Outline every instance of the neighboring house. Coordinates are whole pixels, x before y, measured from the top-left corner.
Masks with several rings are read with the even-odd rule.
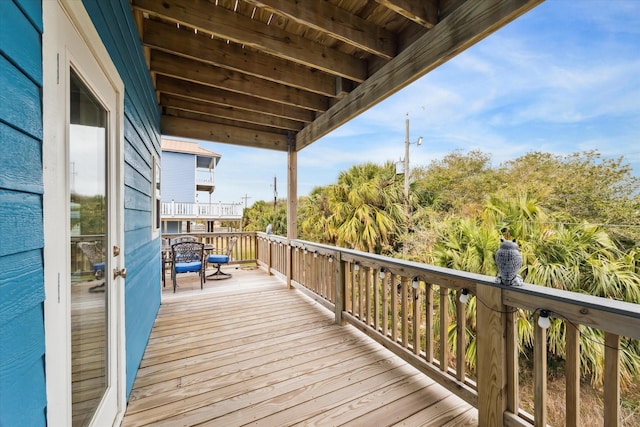
[[[198,143],[166,139],[162,139],[161,145],[162,153],[161,170],[162,168],[161,188],[162,200],[166,201],[187,202],[195,202],[197,192],[205,192],[211,195],[215,189],[215,169],[221,158],[219,154],[202,148]]]
[[[212,195],[215,189],[215,169],[222,156],[203,148],[196,142],[181,141],[162,138],[162,152],[161,183],[160,188],[161,202],[161,228],[163,233],[180,233],[192,231],[192,222],[197,221],[206,224],[206,232],[214,231],[214,222],[227,220],[238,221],[242,219],[242,207],[240,203],[212,203]]]

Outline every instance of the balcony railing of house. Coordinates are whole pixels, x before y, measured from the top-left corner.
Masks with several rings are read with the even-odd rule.
[[[238,220],[242,218],[243,210],[243,205],[240,203],[200,203],[178,202],[161,202],[161,219],[169,218],[190,219],[211,219],[234,220]]]
[[[580,426],[581,330],[592,328],[602,333],[604,361],[603,409],[604,426],[620,425],[621,339],[640,339],[640,305],[633,304],[529,284],[517,287],[507,287],[497,284],[494,277],[474,274],[304,241],[257,233],[257,260],[272,274],[276,274],[334,312],[337,323],[353,325],[477,408],[481,425],[547,426],[547,330],[537,325],[538,317],[548,315],[564,322],[566,357],[565,371],[566,381],[566,426]],[[519,375],[518,322],[529,318],[534,329],[533,356],[533,414],[522,410],[519,392]],[[477,376],[470,375],[466,356],[474,353]],[[471,335],[466,323],[470,317],[474,324],[475,336]],[[472,298],[465,304],[459,300],[462,293]],[[473,315],[468,317],[467,303]]]
[[[215,183],[215,175],[213,170],[209,169],[197,168],[196,171],[196,184],[213,186]]]

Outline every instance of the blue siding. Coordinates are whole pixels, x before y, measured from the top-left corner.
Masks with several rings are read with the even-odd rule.
[[[0,426],[46,425],[46,394],[44,360],[45,345],[43,308],[44,294],[43,266],[42,165],[42,59],[41,52],[42,10],[40,0],[1,0],[0,5],[0,88],[0,194],[0,316]]]
[[[161,197],[163,202],[171,202],[169,201],[194,203],[196,190],[195,179],[195,155],[191,154],[163,151],[162,156]]]
[[[125,117],[124,179],[125,183],[125,250],[126,266],[129,272],[126,281],[125,296],[127,394],[130,392],[160,304],[159,288],[160,284],[160,238],[152,239],[152,199],[151,195],[152,169],[152,157],[160,154],[159,113],[153,88],[142,52],[142,48],[128,0],[82,0],[125,85],[124,113]]]

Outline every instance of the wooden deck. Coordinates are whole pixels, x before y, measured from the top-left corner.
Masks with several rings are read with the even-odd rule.
[[[217,426],[352,425],[373,426],[394,425],[417,426],[448,426],[477,425],[477,411],[351,326],[338,326],[333,321],[333,314],[295,290],[288,290],[280,280],[259,269],[248,270],[227,268],[234,274],[232,279],[206,282],[202,291],[195,276],[183,275],[178,277],[179,288],[174,295],[169,283],[130,397],[123,426],[157,425],[170,426],[205,425]]]

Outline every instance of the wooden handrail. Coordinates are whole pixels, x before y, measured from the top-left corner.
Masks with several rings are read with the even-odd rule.
[[[546,425],[546,389],[547,367],[546,331],[534,323],[534,414],[528,414],[520,408],[518,388],[518,369],[517,317],[528,311],[535,320],[542,310],[565,323],[567,332],[566,395],[566,426],[579,426],[580,364],[580,327],[590,327],[604,332],[605,364],[604,425],[618,425],[620,402],[620,338],[640,339],[640,305],[529,284],[518,287],[507,287],[497,284],[494,277],[439,267],[305,241],[257,233],[258,247],[271,247],[271,271],[289,278],[293,285],[335,312],[337,323],[348,322],[384,345],[457,395],[478,408],[480,425]],[[477,300],[476,309],[471,317],[476,322],[477,364],[477,379],[469,377],[464,353],[468,344],[466,326],[466,306],[457,299],[463,288]],[[263,250],[258,252],[258,263],[266,263]],[[413,278],[418,278],[419,289],[413,289]],[[449,339],[451,329],[456,331],[455,341]]]

